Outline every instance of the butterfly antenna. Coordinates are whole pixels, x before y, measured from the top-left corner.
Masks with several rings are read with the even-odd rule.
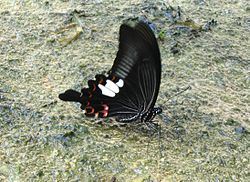
[[[153,131],[153,134],[149,136],[154,136],[156,135],[153,135],[157,133],[158,137],[159,153],[157,161],[158,161],[157,164],[157,169],[159,176],[156,176],[160,178],[162,170],[161,169],[161,164],[162,152],[161,148],[162,150],[161,133],[161,125],[159,124],[154,123],[150,122],[144,122],[145,126],[150,130],[148,130],[149,132]],[[149,153],[150,141],[151,141],[150,139],[147,143],[147,153]],[[157,181],[161,181],[160,179]]]
[[[175,94],[166,100],[168,101],[174,97],[175,97],[190,89],[191,89],[191,86],[190,85],[188,86],[179,92]]]
[[[159,153],[158,158],[159,156],[158,161],[158,173],[161,177],[161,171],[162,173],[161,166],[162,152],[162,148],[161,135],[162,131],[161,133],[161,124],[159,124],[158,129],[158,139],[159,149]],[[161,181],[160,178],[159,181]]]
[[[159,175],[159,179],[160,178],[162,170],[161,167],[162,150],[161,134],[162,133],[161,130],[161,125],[159,124],[154,123],[150,122],[145,122],[147,123],[144,123],[148,129],[151,129],[148,131],[153,131],[153,134],[151,136],[155,136],[154,134],[157,133],[158,137],[159,153],[157,161],[158,161],[157,166],[157,170]],[[147,149],[148,147],[149,149],[150,140],[147,144]],[[157,181],[161,181],[160,179]],[[148,153],[148,149],[147,150]]]
[[[145,126],[150,130],[148,131],[153,131],[153,133],[154,135],[157,131],[158,133],[158,126],[160,126],[156,123],[150,122],[144,122]]]

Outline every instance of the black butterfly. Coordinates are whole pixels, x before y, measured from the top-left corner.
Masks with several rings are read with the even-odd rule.
[[[154,108],[159,90],[161,77],[161,61],[159,48],[154,34],[148,24],[139,21],[138,23],[122,24],[120,28],[119,49],[113,65],[107,76],[101,74],[97,74],[94,80],[88,80],[88,88],[84,88],[79,92],[70,89],[59,95],[59,98],[64,101],[81,102],[81,109],[85,110],[85,115],[89,117],[99,117],[103,118],[108,117],[115,117],[120,122],[131,122],[136,120],[140,120],[143,122],[147,122],[152,121],[156,114],[161,113],[161,108]]]

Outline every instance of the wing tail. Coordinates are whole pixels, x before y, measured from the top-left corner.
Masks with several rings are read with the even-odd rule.
[[[68,90],[67,90],[63,93],[59,94],[59,98],[64,101],[77,102],[83,103],[82,102],[81,93],[71,89],[70,89]]]

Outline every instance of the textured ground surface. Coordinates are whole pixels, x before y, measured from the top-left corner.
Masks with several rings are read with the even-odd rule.
[[[171,1],[167,4],[145,1],[114,1],[106,0],[86,1],[60,0],[50,1],[5,1],[1,0],[0,5],[1,9],[0,30],[0,181],[144,181],[250,181],[250,103],[250,3],[246,0],[239,1],[231,0],[223,1],[181,0]],[[94,78],[95,73],[102,73],[110,69],[116,52],[119,26],[126,19],[135,17],[147,17],[157,28],[156,35],[163,40],[159,41],[163,63],[161,88],[157,103],[165,112],[155,120],[161,124],[161,136],[133,126],[123,127],[95,124],[92,120],[85,118],[76,104],[62,102],[58,100],[58,93],[70,88],[79,89],[86,84],[86,80]],[[188,86],[192,88],[177,96],[174,95]],[[175,15],[176,20],[179,24],[173,24],[171,15]],[[180,9],[181,17],[178,17],[178,5]],[[191,19],[193,23],[182,23]],[[208,21],[212,27],[208,31]],[[171,9],[170,4],[175,10]]]

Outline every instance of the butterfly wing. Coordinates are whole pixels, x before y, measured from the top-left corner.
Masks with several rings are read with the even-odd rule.
[[[96,75],[96,80],[92,80],[88,81],[89,88],[84,88],[81,93],[71,90],[69,90],[64,93],[59,95],[59,98],[66,101],[74,101],[82,103],[81,109],[85,109],[86,116],[107,117],[115,116],[119,121],[126,122],[134,121],[138,119],[146,112],[153,107],[156,101],[159,90],[161,74],[161,63],[160,54],[157,42],[153,32],[147,24],[142,22],[133,25],[123,24],[120,29],[119,49],[113,65],[107,78],[103,75]]]
[[[150,27],[146,23],[140,22],[135,25],[131,25],[123,24],[120,30],[120,43],[118,52],[110,73],[124,80],[127,85],[132,85],[131,91],[134,95],[130,94],[130,92],[126,92],[133,97],[139,97],[140,104],[146,102],[144,105],[148,106],[145,108],[148,109],[155,104],[159,90],[160,85],[161,73],[161,64],[160,53],[156,38]]]

